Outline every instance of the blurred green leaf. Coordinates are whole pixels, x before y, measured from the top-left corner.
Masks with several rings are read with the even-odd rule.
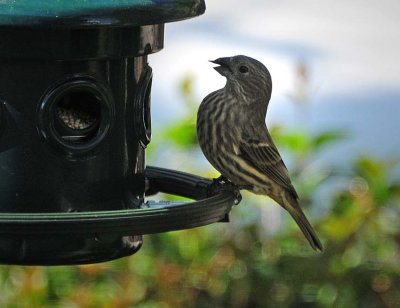
[[[389,169],[388,165],[373,159],[365,156],[358,159],[355,164],[355,172],[357,173],[365,179],[369,185],[369,187],[373,197],[375,206],[384,206],[388,201],[391,197],[390,191],[389,174]]]
[[[386,167],[382,164],[375,160],[369,157],[361,157],[356,161],[355,165],[355,169],[357,173],[364,177],[369,181],[379,181],[383,180],[386,176]]]
[[[285,131],[285,132],[279,127],[276,126],[271,128],[271,134],[275,142],[281,146],[286,148],[297,154],[306,155],[311,151],[311,147],[312,145],[310,137],[307,132],[301,131],[289,131],[291,132]]]
[[[190,118],[183,119],[184,120],[165,128],[162,134],[163,136],[163,140],[167,140],[176,146],[183,148],[190,146],[197,145],[196,126],[194,119]]]
[[[400,182],[396,182],[392,183],[389,187],[389,191],[390,195],[397,196],[395,197],[400,197]]]
[[[338,130],[332,130],[323,132],[318,134],[314,136],[309,134],[307,131],[299,130],[284,131],[281,127],[275,126],[270,129],[271,134],[278,145],[291,151],[292,153],[304,158],[312,154],[322,150],[328,146],[344,139],[347,138],[347,134],[345,132]]]
[[[313,137],[313,142],[315,151],[316,150],[320,150],[326,146],[330,145],[334,143],[342,140],[347,138],[348,136],[345,132],[338,130],[331,130],[333,131],[328,131],[320,133]]]

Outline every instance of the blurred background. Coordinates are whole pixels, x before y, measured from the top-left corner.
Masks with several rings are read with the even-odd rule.
[[[222,223],[189,230],[145,236],[143,248],[134,256],[102,264],[65,267],[34,267],[0,266],[0,307],[400,307],[400,139],[399,134],[400,102],[400,2],[392,0],[319,1],[318,0],[208,1],[205,15],[189,20],[166,25],[165,50],[148,57],[154,72],[152,99],[153,140],[147,151],[147,163],[210,177],[218,176],[202,155],[196,142],[195,123],[197,109],[203,97],[212,91],[224,86],[225,80],[213,70],[209,60],[224,56],[244,54],[258,59],[270,69],[273,82],[273,92],[266,121],[287,165],[302,201],[302,206],[324,243],[325,250],[322,254],[312,250],[288,214],[268,198],[244,193],[242,202],[232,210],[230,224]],[[163,200],[174,197],[161,195],[153,198]]]

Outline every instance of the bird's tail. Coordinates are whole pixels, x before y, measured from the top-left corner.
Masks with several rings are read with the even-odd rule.
[[[297,196],[293,196],[291,193],[286,191],[282,197],[282,205],[291,215],[301,230],[313,249],[322,251],[323,247],[315,231],[309,222],[299,205]]]

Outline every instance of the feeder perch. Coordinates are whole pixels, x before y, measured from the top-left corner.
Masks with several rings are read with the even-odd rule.
[[[142,246],[142,235],[189,228],[227,220],[230,209],[241,197],[233,187],[193,175],[172,170],[145,166],[145,147],[150,142],[151,128],[150,101],[152,70],[147,61],[147,55],[163,49],[164,23],[195,17],[203,13],[205,9],[204,0],[173,0],[169,1],[109,0],[81,1],[77,0],[8,0],[0,2],[0,264],[42,265],[80,264],[106,261],[133,254]],[[162,192],[192,198],[194,202],[151,202],[144,197],[158,192]]]

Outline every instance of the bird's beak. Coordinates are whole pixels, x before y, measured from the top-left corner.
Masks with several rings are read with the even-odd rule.
[[[215,60],[211,60],[209,61],[215,64],[218,64],[219,66],[213,68],[217,71],[217,72],[223,76],[226,76],[231,73],[230,66],[231,58],[229,57],[225,57],[223,58],[219,58]]]

